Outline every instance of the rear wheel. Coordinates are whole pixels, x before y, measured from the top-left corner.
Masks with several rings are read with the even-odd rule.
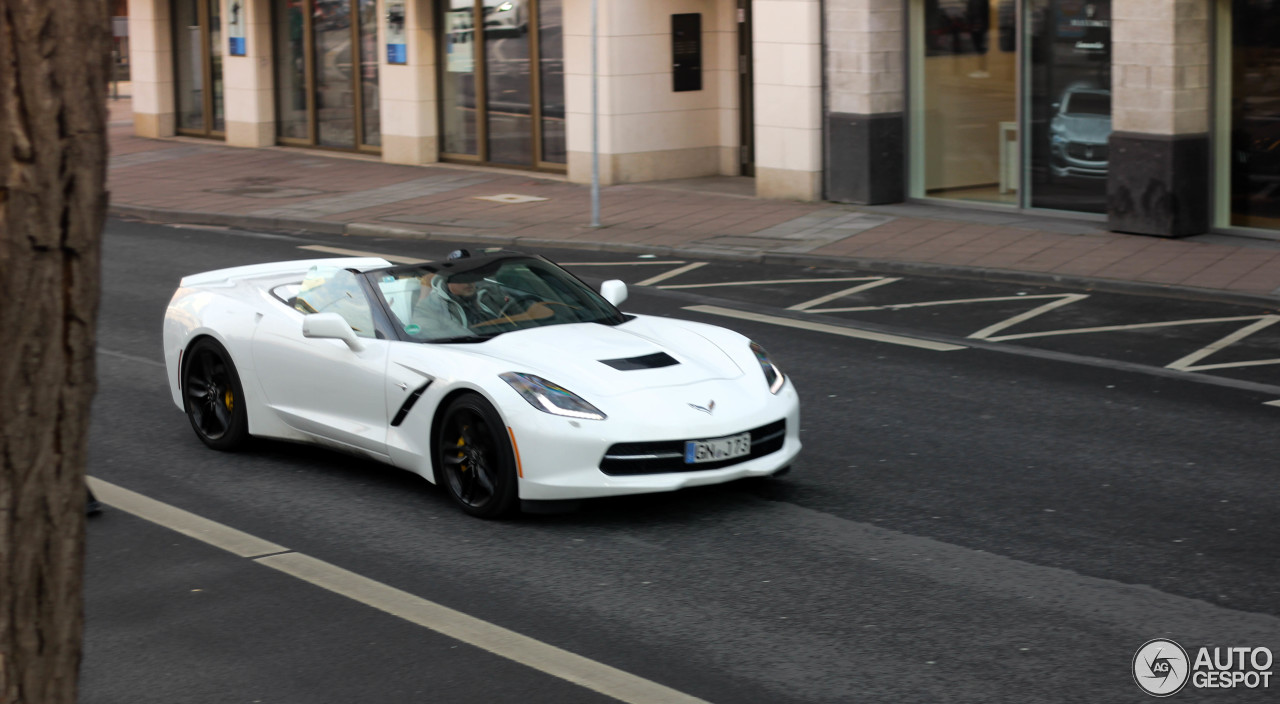
[[[445,409],[436,443],[441,479],[450,496],[465,513],[482,518],[497,518],[510,512],[517,501],[517,481],[514,454],[503,423],[491,404],[477,394],[467,394],[456,399]]]
[[[182,386],[184,407],[192,426],[200,440],[213,449],[232,452],[245,446],[249,437],[244,395],[238,375],[229,355],[223,346],[211,338],[204,338],[195,343],[185,354]]]

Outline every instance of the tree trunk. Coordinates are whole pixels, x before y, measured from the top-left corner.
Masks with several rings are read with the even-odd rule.
[[[94,362],[95,327],[99,295],[100,235],[106,208],[106,87],[110,44],[107,0],[0,0],[0,449],[0,703],[70,704],[75,701],[83,622],[82,597],[85,486],[84,473],[90,401],[95,387]]]

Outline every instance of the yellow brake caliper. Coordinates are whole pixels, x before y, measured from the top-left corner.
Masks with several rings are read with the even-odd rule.
[[[224,394],[224,404],[228,410],[234,410],[234,396],[231,390],[227,389]]]
[[[464,438],[460,436],[457,441],[457,446],[459,449],[458,458],[461,459],[465,457],[465,454],[460,449],[465,446]],[[460,471],[464,472],[467,471],[467,466],[464,464],[460,464]]]

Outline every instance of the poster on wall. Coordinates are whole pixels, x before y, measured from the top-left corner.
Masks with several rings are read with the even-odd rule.
[[[405,27],[406,17],[404,0],[386,0],[386,35],[387,63],[403,65],[407,63],[407,49],[405,41]]]
[[[229,0],[228,11],[228,18],[229,56],[246,56],[244,5],[245,0]]]
[[[1109,165],[1109,139],[1112,129],[1111,60],[1111,0],[1034,0],[1027,27],[1031,33],[1030,77],[1031,155],[1031,206],[1036,207],[1099,213],[1106,211],[1106,188]]]

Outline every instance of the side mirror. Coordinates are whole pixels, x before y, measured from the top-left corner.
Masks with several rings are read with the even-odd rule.
[[[603,298],[604,298],[616,307],[621,305],[628,298],[628,293],[626,285],[622,280],[608,280],[602,283],[600,291]]]
[[[354,351],[358,352],[363,350],[364,346],[346,320],[336,313],[317,313],[304,316],[302,332],[304,337],[315,339],[335,339],[342,340]]]

